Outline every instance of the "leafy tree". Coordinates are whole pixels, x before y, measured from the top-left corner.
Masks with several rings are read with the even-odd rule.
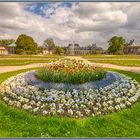
[[[123,37],[119,36],[115,36],[113,37],[108,41],[109,43],[108,53],[113,54],[123,54],[123,52],[125,45],[125,39]]]
[[[55,49],[55,54],[59,54],[60,55],[64,53],[64,49],[61,47],[60,46],[56,46]]]
[[[13,39],[2,39],[4,40],[0,40],[0,45],[7,46],[15,42],[15,40]]]
[[[22,49],[16,49],[16,54],[18,54],[22,55],[26,54],[24,50]]]
[[[49,55],[51,50],[52,52],[55,48],[55,44],[52,38],[49,38],[45,40],[43,46],[47,48],[48,48],[48,49]]]
[[[19,36],[16,41],[16,45],[17,45],[16,49],[16,53],[19,54],[37,54],[37,49],[38,45],[37,44],[33,39],[33,38],[24,34],[23,34],[19,35]]]
[[[43,47],[42,46],[38,46],[37,50],[38,54],[43,53]]]

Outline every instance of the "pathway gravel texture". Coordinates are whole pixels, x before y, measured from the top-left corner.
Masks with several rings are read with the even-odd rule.
[[[128,71],[133,72],[140,73],[140,67],[120,66],[112,64],[106,63],[97,63],[91,62],[86,59],[83,58],[79,56],[66,56],[65,58],[80,60],[83,60],[85,64],[86,63],[90,65],[93,65],[101,67],[111,68],[115,69]],[[32,63],[34,64],[30,64],[22,66],[0,66],[0,73],[8,72],[12,72],[13,71],[25,69],[32,68],[40,67],[49,63]],[[121,61],[120,59],[119,61]]]
[[[30,64],[21,66],[0,66],[0,73],[11,72],[13,71],[25,69],[32,68],[40,67],[48,64],[49,63],[32,63],[34,64]]]

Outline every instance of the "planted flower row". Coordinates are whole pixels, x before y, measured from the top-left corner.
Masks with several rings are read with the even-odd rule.
[[[91,66],[82,62],[82,61],[73,60],[69,59],[61,59],[56,62],[54,62],[46,66],[42,67],[37,71],[36,76],[39,79],[43,80],[45,82],[65,83],[79,84],[87,82],[92,81],[98,80],[104,78],[106,72],[101,68],[97,67]]]
[[[123,109],[124,109],[132,105],[132,104],[140,99],[140,86],[136,81],[129,78],[123,78],[119,81],[114,82],[111,84],[105,87],[97,89],[78,90],[72,89],[74,90],[66,90],[46,89],[42,89],[36,86],[29,85],[25,78],[26,73],[22,73],[14,77],[12,77],[3,82],[1,86],[1,89],[4,101],[9,105],[20,108],[26,110],[27,110],[35,114],[50,115],[58,115],[75,117],[94,116],[104,115],[113,112]]]

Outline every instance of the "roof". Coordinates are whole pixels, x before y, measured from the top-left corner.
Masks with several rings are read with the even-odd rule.
[[[16,47],[16,45],[14,41],[12,44],[8,45],[8,47]]]
[[[0,50],[6,50],[5,47],[0,47]]]

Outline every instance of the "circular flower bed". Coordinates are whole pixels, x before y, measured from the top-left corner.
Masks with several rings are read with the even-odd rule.
[[[37,71],[36,76],[39,79],[45,82],[63,83],[66,83],[79,84],[91,81],[93,81],[101,79],[105,76],[105,71],[102,69],[98,67],[91,66],[82,62],[81,60],[77,61],[75,60],[65,59],[61,59],[56,62],[54,62],[50,64],[47,66],[42,67]]]
[[[9,105],[33,112],[34,114],[51,115],[58,115],[75,117],[94,116],[103,115],[123,109],[124,109],[130,106],[135,102],[140,99],[140,85],[134,80],[118,73],[112,72],[106,72],[105,76],[102,79],[81,84],[63,83],[53,83],[41,81],[40,79],[37,79],[36,75],[37,71],[30,71],[25,73],[19,74],[4,81],[1,86],[1,89],[3,100]]]

